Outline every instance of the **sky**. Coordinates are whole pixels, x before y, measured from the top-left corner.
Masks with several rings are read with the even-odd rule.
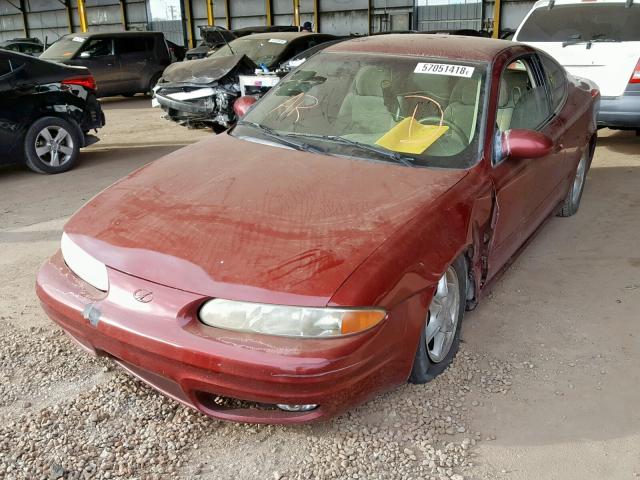
[[[153,21],[154,20],[180,20],[180,0],[149,0],[149,4]]]

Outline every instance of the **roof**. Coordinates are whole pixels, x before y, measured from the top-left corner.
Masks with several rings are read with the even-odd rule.
[[[276,38],[291,41],[300,37],[310,35],[314,35],[309,32],[267,32],[265,33],[258,33],[245,36],[238,38],[243,39],[269,39]]]
[[[462,60],[489,62],[500,52],[507,48],[523,45],[509,41],[479,37],[473,37],[450,35],[417,34],[396,34],[362,37],[338,43],[329,47],[324,51],[331,52],[352,52],[371,53],[450,58]]]

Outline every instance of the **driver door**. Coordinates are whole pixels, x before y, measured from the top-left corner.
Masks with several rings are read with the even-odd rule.
[[[490,278],[501,269],[530,235],[532,218],[540,199],[541,193],[546,187],[536,184],[538,164],[545,159],[526,159],[501,158],[501,140],[503,133],[512,128],[538,130],[548,119],[550,113],[545,85],[536,58],[532,55],[526,55],[512,60],[503,71],[500,80],[498,106],[496,113],[494,144],[494,154],[490,176],[493,182],[495,194],[495,209],[493,231],[489,254],[488,274]]]

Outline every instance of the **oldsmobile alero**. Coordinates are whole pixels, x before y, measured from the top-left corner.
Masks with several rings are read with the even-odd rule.
[[[457,352],[464,309],[474,308],[483,289],[550,215],[570,216],[577,211],[596,142],[597,88],[588,81],[572,77],[549,56],[526,45],[491,39],[418,35],[392,35],[360,38],[334,45],[305,62],[247,111],[238,125],[229,131],[177,151],[134,172],[89,201],[65,226],[60,250],[40,268],[36,289],[46,313],[89,352],[109,357],[162,392],[215,418],[251,422],[294,423],[326,418],[404,382],[424,383],[445,370]]]

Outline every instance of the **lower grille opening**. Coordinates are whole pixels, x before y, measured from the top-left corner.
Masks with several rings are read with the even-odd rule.
[[[197,395],[198,401],[204,406],[212,410],[250,409],[261,410],[279,410],[275,404],[269,404],[243,400],[235,398],[227,397],[206,392],[198,392]]]
[[[302,412],[307,412],[315,409],[319,406],[314,404],[304,405],[272,404],[249,401],[213,394],[206,392],[198,392],[196,395],[200,403],[207,408],[213,410],[234,410],[238,409],[245,410],[280,411],[293,413]]]

